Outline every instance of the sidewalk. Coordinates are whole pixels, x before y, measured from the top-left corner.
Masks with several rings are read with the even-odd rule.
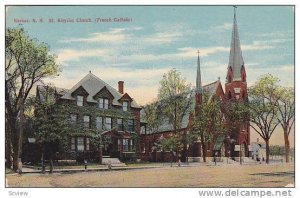
[[[98,165],[100,166],[96,168],[94,167],[87,167],[87,169],[83,168],[85,167],[80,168],[62,169],[58,168],[57,170],[54,166],[53,173],[70,173],[83,172],[102,171],[109,171],[128,170],[141,169],[158,168],[162,168],[166,166],[163,166],[123,166],[112,166],[110,170],[108,167],[109,166]],[[22,174],[33,173],[41,173],[40,167],[39,169],[38,169],[27,167],[23,167],[22,170]],[[49,167],[47,167],[45,172],[49,172]]]

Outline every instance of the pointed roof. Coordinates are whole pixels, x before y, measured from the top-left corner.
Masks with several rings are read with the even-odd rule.
[[[97,101],[93,98],[102,88],[106,87],[109,92],[114,96],[112,104],[122,106],[122,105],[118,100],[125,94],[120,94],[118,91],[102,80],[90,72],[76,84],[61,97],[61,98],[66,99],[75,100],[75,97],[72,96],[72,94],[75,90],[81,86],[86,90],[89,95],[87,97],[87,101],[97,103]],[[131,107],[140,108],[140,107],[136,102],[133,98],[133,100],[131,103]]]
[[[203,93],[201,78],[201,74],[200,63],[200,59],[199,55],[200,53],[198,49],[198,56],[197,65],[197,69],[196,84],[196,92],[199,93]]]
[[[233,80],[240,80],[241,78],[241,69],[244,64],[244,60],[243,59],[242,54],[239,37],[238,28],[236,18],[236,7],[234,7],[234,17],[232,35],[230,52],[229,61],[228,67],[231,67],[233,71]]]
[[[211,100],[213,96],[217,94],[217,91],[219,87],[221,88],[223,93],[224,93],[220,80],[218,80],[206,85],[204,85],[201,90],[208,94],[209,98],[209,100]],[[163,119],[162,123],[159,125],[156,133],[164,132],[173,130],[173,126],[169,121],[169,119],[162,116],[160,119]],[[190,109],[192,109],[191,111],[187,111],[183,116],[182,121],[180,125],[180,129],[184,129],[184,128],[188,127],[190,115],[192,111],[195,107],[195,100],[192,100],[191,107]],[[146,116],[144,109],[142,109],[140,114],[142,122],[146,122],[146,120],[145,116]],[[190,97],[193,97],[194,99],[197,89],[197,88],[192,90],[192,93]],[[153,131],[150,131],[148,127],[147,129],[147,133],[153,133]]]

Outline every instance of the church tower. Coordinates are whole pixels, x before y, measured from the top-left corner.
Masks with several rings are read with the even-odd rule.
[[[234,14],[232,34],[230,50],[229,61],[227,72],[225,87],[225,96],[228,102],[241,101],[248,101],[246,73],[240,42],[237,23],[236,16],[236,6],[234,6]],[[235,157],[240,156],[244,157],[245,156],[249,156],[248,147],[250,143],[250,126],[247,120],[240,127],[237,131],[231,131],[231,139],[234,139],[235,141],[231,151]],[[236,150],[240,147],[239,151]],[[239,147],[235,146],[239,144]]]
[[[246,100],[247,98],[247,91],[246,72],[240,43],[237,23],[236,16],[236,7],[234,7],[234,16],[231,43],[229,61],[227,72],[225,88],[225,94],[227,98],[227,99]]]

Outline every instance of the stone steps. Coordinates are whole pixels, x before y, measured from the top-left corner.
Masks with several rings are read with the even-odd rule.
[[[126,164],[121,162],[118,158],[103,157],[102,160],[102,164],[107,165],[111,164],[111,165],[115,167],[118,166],[126,166]]]

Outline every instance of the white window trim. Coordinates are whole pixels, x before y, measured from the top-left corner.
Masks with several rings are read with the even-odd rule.
[[[109,130],[112,129],[112,118],[110,117],[105,117],[104,126],[105,124],[105,129]],[[106,119],[110,119],[110,123],[106,121],[108,120]],[[110,125],[109,128],[107,128],[108,124]]]
[[[98,107],[101,109],[108,109],[109,107],[109,99],[105,98],[99,98],[98,103]]]
[[[122,110],[124,111],[128,111],[129,103],[129,101],[125,100],[127,101],[123,101],[122,104]],[[125,104],[126,104],[126,105],[125,106]]]
[[[77,151],[84,151],[85,149],[84,141],[84,137],[77,137]],[[81,141],[78,140],[82,140],[82,141],[82,145],[79,144],[80,141],[81,143]]]
[[[103,117],[101,116],[97,116],[96,119],[96,128],[102,130],[103,128]],[[99,122],[100,126],[98,128],[98,124]],[[99,117],[99,121],[98,119]]]

